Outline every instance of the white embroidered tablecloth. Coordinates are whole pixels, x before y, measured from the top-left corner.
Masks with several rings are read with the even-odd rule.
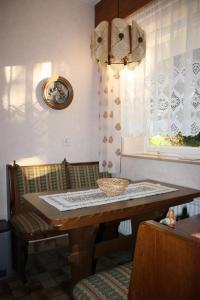
[[[99,189],[93,189],[81,191],[71,192],[56,194],[41,196],[39,197],[60,211],[74,210],[75,209],[94,206],[105,204],[122,201],[132,199],[160,194],[176,191],[178,189],[168,187],[163,185],[146,182],[141,182],[139,183],[129,184],[123,193],[117,196],[108,196]]]

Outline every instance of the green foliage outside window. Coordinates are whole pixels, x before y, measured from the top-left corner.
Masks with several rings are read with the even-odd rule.
[[[179,134],[173,137],[167,136],[151,136],[150,139],[150,145],[155,146],[172,146],[193,147],[200,147],[200,132],[198,135],[194,136],[183,136],[180,132]]]

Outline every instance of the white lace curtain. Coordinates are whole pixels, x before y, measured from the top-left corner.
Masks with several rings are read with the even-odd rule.
[[[197,135],[200,131],[200,40],[199,36],[200,20],[200,0],[158,0],[151,3],[140,11],[131,16],[129,20],[133,19],[146,31],[147,45],[147,50],[145,59],[136,70],[132,72],[125,70],[121,73],[122,125],[122,132],[123,136],[134,135],[134,136],[149,135],[149,128],[154,135],[168,135],[173,136],[180,132],[184,135]]]

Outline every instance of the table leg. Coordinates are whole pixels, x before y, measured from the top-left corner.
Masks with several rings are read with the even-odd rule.
[[[97,224],[98,225],[94,225],[70,230],[69,235],[69,239],[70,251],[71,253],[68,259],[69,262],[71,266],[71,285],[73,286],[79,281],[83,278],[87,277],[87,276],[91,275],[92,271],[92,264],[94,252],[95,244],[95,240],[97,232],[99,225]]]

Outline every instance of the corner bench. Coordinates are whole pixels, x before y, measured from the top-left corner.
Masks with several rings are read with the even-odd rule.
[[[38,165],[20,166],[14,161],[13,165],[7,165],[7,178],[8,202],[10,215],[9,219],[12,226],[13,240],[13,253],[14,267],[22,279],[25,279],[25,269],[28,256],[28,249],[29,241],[38,241],[42,239],[57,237],[66,233],[55,230],[52,226],[48,224],[34,212],[29,208],[25,207],[22,200],[22,195],[28,193],[55,191],[65,191],[71,188],[96,187],[96,181],[98,178],[112,176],[106,172],[104,173],[99,173],[99,162],[93,162],[75,163],[69,164],[65,159],[60,163],[44,164]]]

